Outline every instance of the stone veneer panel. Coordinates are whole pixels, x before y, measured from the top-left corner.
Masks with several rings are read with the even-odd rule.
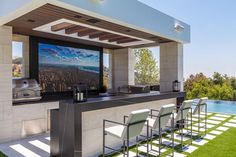
[[[0,26],[0,79],[0,108],[0,127],[1,125],[0,134],[0,142],[9,140],[12,136],[12,72],[11,74],[12,68],[11,69],[12,63],[12,28],[7,26]]]
[[[118,49],[113,51],[113,63],[112,67],[113,75],[113,87],[115,91],[116,89],[117,91],[118,87],[123,87],[129,85],[134,85],[134,72],[135,56],[133,51],[129,48],[126,48],[122,49]]]
[[[172,43],[168,43],[160,44],[160,88],[161,92],[172,91],[172,82],[175,80],[177,80],[181,82],[181,91],[183,91],[183,44],[175,42],[170,42]]]

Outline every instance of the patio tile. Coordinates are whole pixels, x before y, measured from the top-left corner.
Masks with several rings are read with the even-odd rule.
[[[172,147],[173,145],[172,146],[172,141],[169,139],[164,139],[163,137],[162,142],[163,145],[168,145]],[[174,147],[180,144],[179,142],[174,141]],[[153,143],[158,145],[160,143],[158,142],[160,141],[156,140],[154,141],[153,142]]]
[[[207,116],[209,116],[213,114],[214,113],[208,112],[207,111]],[[202,112],[199,114],[204,115],[205,115],[205,112]]]
[[[231,123],[236,123],[236,119],[232,119],[228,121]]]
[[[221,127],[223,126],[216,128],[216,130],[225,131],[226,131],[230,128],[226,127]]]
[[[221,121],[223,121],[227,119],[228,118],[218,117],[213,116],[208,119],[211,119]]]
[[[149,154],[154,156],[158,156],[159,155],[158,150],[159,152],[159,148],[155,146],[152,146],[152,151],[151,149],[151,145],[149,145]],[[147,146],[145,145],[141,145],[143,146],[138,147],[138,149],[140,152],[147,153]],[[167,150],[165,149],[161,149],[161,153],[165,152]]]
[[[136,154],[136,152],[129,151],[129,157],[137,157]],[[124,157],[123,154],[121,154],[116,157]],[[139,154],[139,157],[144,157],[144,156]],[[126,154],[125,156],[127,156]]]
[[[193,121],[198,121],[198,118],[196,118],[192,117],[192,122]],[[189,122],[191,119],[191,118],[188,118]]]
[[[198,149],[198,147],[194,146],[190,145],[192,146],[186,146],[183,150],[183,152],[191,153]]]
[[[29,143],[42,150],[48,153],[50,153],[50,146],[38,140],[33,140],[35,141],[29,141]]]
[[[189,134],[190,136],[190,130],[183,129],[183,134],[186,134],[184,135]],[[192,131],[192,136],[197,136],[199,134],[196,132]]]
[[[181,140],[181,135],[175,133],[174,135],[174,139],[177,140]],[[190,139],[191,138],[185,137],[183,137],[183,141],[186,141]],[[171,135],[167,135],[167,136],[169,139]]]
[[[42,157],[40,155],[35,153],[29,149],[25,147],[20,144],[16,144],[16,145],[9,146],[16,151],[21,154],[25,157]]]
[[[192,115],[193,118],[198,118],[198,115]],[[205,115],[200,115],[200,118],[205,118]]]
[[[193,140],[193,144],[201,146],[206,145],[204,144],[208,143],[208,141],[203,139],[198,139],[194,141]]]
[[[214,115],[215,116],[220,117],[229,118],[230,116],[231,115],[218,114]]]
[[[223,133],[224,132],[214,130],[210,132],[210,134],[219,135]]]
[[[211,140],[215,138],[216,136],[208,134],[203,137],[205,139]]]
[[[222,125],[225,125],[223,126],[232,127],[236,127],[236,124],[232,123],[226,123]]]
[[[186,155],[176,152],[174,152],[174,157],[186,157]],[[166,156],[167,157],[172,157],[172,153]]]
[[[198,131],[198,127],[193,126],[192,129],[196,131]],[[205,128],[200,128],[201,133],[202,132],[205,131]],[[207,128],[206,130],[208,130]]]
[[[44,138],[49,141],[52,139],[49,137]]]
[[[221,122],[222,121],[218,121],[207,119],[207,123],[214,124],[220,124]],[[204,123],[204,121],[201,122]]]
[[[215,125],[210,124],[206,124],[208,129],[211,128],[215,127]],[[200,123],[200,127],[201,127],[205,126],[205,123]],[[198,126],[198,123],[197,123],[195,124],[194,125],[194,126]]]

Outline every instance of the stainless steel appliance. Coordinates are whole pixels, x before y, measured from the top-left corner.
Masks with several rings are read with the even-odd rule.
[[[14,103],[19,102],[37,101],[42,98],[41,95],[40,91],[41,89],[38,83],[35,79],[13,79],[13,101]]]

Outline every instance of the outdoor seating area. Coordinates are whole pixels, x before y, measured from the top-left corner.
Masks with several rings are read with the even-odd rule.
[[[161,111],[145,109],[131,112],[129,116],[123,116],[124,123],[110,121],[108,120],[104,120],[104,137],[103,154],[100,156],[130,156],[128,157],[137,156],[165,156],[184,157],[189,155],[198,149],[200,149],[209,142],[215,139],[222,134],[227,131],[232,127],[236,127],[236,115],[230,115],[217,113],[203,112],[207,106],[206,103],[207,98],[202,98],[196,104],[191,100],[184,101],[178,112],[174,114],[175,105],[165,105],[159,110]],[[41,135],[3,144],[0,145],[0,151],[8,156],[23,157],[21,156],[30,157],[50,157],[50,134],[43,134]],[[118,150],[108,147],[109,143],[105,143],[108,135],[115,137],[123,143],[122,149]],[[105,154],[106,150],[113,150],[114,153],[109,153]],[[106,123],[113,123],[113,126],[106,127]],[[198,113],[191,116],[192,107],[194,108],[192,113]],[[197,110],[195,106],[199,107]]]
[[[122,147],[122,151],[116,150],[112,149],[113,151],[108,157],[117,156],[164,156],[168,157],[172,156],[177,157],[183,157],[188,156],[196,150],[202,147],[209,142],[213,140],[228,130],[232,127],[236,128],[236,116],[232,115],[216,113],[207,112],[207,102],[208,98],[200,98],[197,103],[192,100],[188,100],[184,101],[175,114],[174,111],[176,106],[173,104],[161,106],[163,107],[159,110],[151,110],[147,121],[143,127],[144,128],[143,132],[147,129],[146,135],[150,138],[144,138],[147,136],[142,136],[142,132],[140,129],[140,123],[135,120],[134,125],[139,124],[139,128],[136,134],[136,140],[130,148],[125,143],[129,143],[130,138],[128,139],[123,138],[124,145]],[[113,126],[104,130],[104,136],[113,128],[117,128],[117,126]],[[148,112],[147,110],[133,111],[138,113],[144,111]],[[143,115],[142,118],[141,123],[145,121],[145,117]],[[104,146],[104,151],[105,152],[105,148],[111,149],[108,147]],[[104,152],[102,157],[107,155]],[[156,111],[156,115],[152,114]],[[125,116],[124,119],[130,117]],[[120,129],[112,129],[117,131]],[[139,137],[143,137],[139,141]],[[128,132],[125,133],[129,134]],[[104,140],[105,143],[105,137]]]

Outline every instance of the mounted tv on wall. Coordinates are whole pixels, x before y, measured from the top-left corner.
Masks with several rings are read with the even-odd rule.
[[[98,91],[101,86],[100,82],[101,78],[101,62],[102,58],[101,53],[101,49],[91,48],[91,50],[89,46],[81,46],[70,44],[64,44],[57,42],[42,42],[39,40],[36,45],[37,49],[37,74],[38,80],[42,89],[42,93],[54,93],[69,92],[73,90],[73,85],[81,83],[88,85],[88,90]]]

